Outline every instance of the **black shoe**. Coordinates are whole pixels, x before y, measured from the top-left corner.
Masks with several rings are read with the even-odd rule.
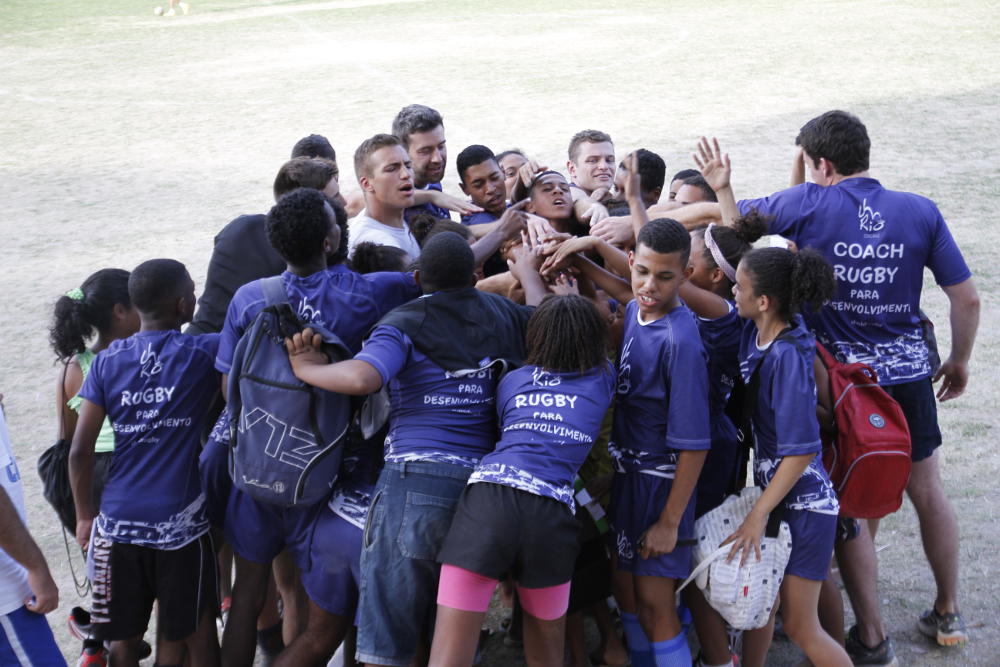
[[[898,663],[894,653],[891,640],[888,636],[875,647],[867,647],[860,641],[857,624],[849,629],[845,644],[846,651],[854,665],[896,667]]]

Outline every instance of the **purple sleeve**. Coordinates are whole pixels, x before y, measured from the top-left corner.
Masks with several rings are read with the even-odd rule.
[[[770,400],[774,410],[774,422],[777,444],[777,455],[782,456],[791,456],[815,453],[821,451],[821,445],[818,421],[816,417],[816,391],[812,365],[807,363],[801,354],[792,346],[775,342],[784,349],[771,351],[776,356],[770,389]]]
[[[709,392],[707,361],[700,339],[681,338],[672,348],[669,369],[669,404],[667,422],[667,447],[677,450],[702,450],[711,448],[711,439],[708,396]]]
[[[412,273],[382,272],[367,274],[373,289],[373,298],[379,310],[379,318],[398,306],[408,302],[421,295],[421,290],[415,281]]]
[[[105,354],[99,353],[93,361],[88,374],[78,394],[81,397],[107,410],[106,398],[102,380],[104,362],[107,358]]]
[[[814,184],[802,184],[773,194],[767,197],[741,200],[736,203],[740,214],[745,215],[752,209],[756,209],[762,215],[771,217],[769,224],[769,233],[782,235],[794,239],[798,232],[799,224],[805,217],[803,212],[806,208],[806,202],[812,199]]]
[[[380,374],[384,385],[391,381],[402,369],[406,364],[412,344],[408,337],[396,328],[389,326],[377,326],[364,344],[363,350],[353,358],[365,362],[373,366]]]
[[[258,300],[263,304],[262,292],[255,298],[251,291],[251,287],[260,292],[259,286],[251,283],[240,288],[234,296],[229,305],[223,327],[219,337],[218,350],[214,367],[221,373],[228,374],[231,370],[234,352],[236,347],[256,312],[251,313],[251,305]]]
[[[941,214],[937,211],[937,215],[932,246],[927,264],[934,276],[937,283],[943,287],[955,285],[964,281],[971,277],[971,273]]]

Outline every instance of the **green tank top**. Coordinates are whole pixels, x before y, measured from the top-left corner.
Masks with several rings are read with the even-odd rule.
[[[95,450],[97,453],[113,451],[115,443],[114,438],[114,431],[108,419],[105,419],[96,441]],[[86,349],[85,351],[76,355],[76,359],[82,371],[82,376],[85,381],[90,371],[91,365],[96,355],[90,349]],[[78,394],[67,400],[67,406],[79,414],[83,398]]]

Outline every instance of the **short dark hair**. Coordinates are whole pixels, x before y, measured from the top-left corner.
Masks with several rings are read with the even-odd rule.
[[[461,151],[457,157],[456,164],[460,180],[464,185],[465,179],[465,173],[467,169],[485,162],[489,160],[493,160],[498,163],[497,158],[488,147],[481,145],[470,145]]]
[[[654,252],[663,254],[680,253],[682,264],[686,266],[690,253],[691,242],[689,233],[682,224],[671,218],[658,218],[649,222],[641,228],[636,240],[636,246],[644,245]]]
[[[363,176],[372,177],[372,167],[370,163],[370,158],[372,154],[382,148],[390,146],[401,146],[404,144],[396,136],[388,134],[377,134],[362,142],[356,150],[354,156],[354,165],[356,177],[359,179]]]
[[[439,219],[427,230],[423,236],[422,240],[419,241],[422,247],[432,238],[442,233],[448,232],[457,234],[468,242],[471,236],[471,232],[467,226],[449,219]]]
[[[670,182],[672,183],[677,180],[683,181],[693,176],[697,176],[701,175],[700,171],[694,169],[688,168],[690,169],[684,169],[679,171],[672,177]]]
[[[436,235],[422,248],[419,260],[420,279],[424,293],[467,287],[472,284],[475,262],[474,254],[466,240],[454,232],[445,232]]]
[[[430,131],[439,126],[443,126],[443,119],[439,112],[432,108],[419,104],[411,104],[401,109],[396,116],[392,124],[392,132],[401,142],[404,148],[409,148],[409,138],[412,134]]]
[[[608,367],[608,329],[594,304],[582,296],[570,294],[561,296],[551,295],[545,297],[528,321],[526,331],[526,364],[534,365],[549,371],[562,373],[583,372],[601,366]]]
[[[139,264],[131,273],[128,280],[128,292],[132,303],[141,314],[155,317],[165,315],[171,306],[184,296],[190,277],[186,267],[181,262],[171,259],[152,259]]]
[[[378,244],[371,242],[361,242],[356,245],[350,261],[352,270],[361,274],[386,271],[397,272],[405,271],[406,267],[405,261],[408,255],[403,249],[394,246]]]
[[[701,174],[696,174],[685,179],[682,185],[686,185],[696,187],[702,191],[706,201],[713,202],[717,202],[718,200],[715,192]]]
[[[868,170],[869,166],[870,142],[865,125],[855,116],[842,110],[832,110],[812,119],[803,125],[795,141],[813,161],[814,165],[818,167],[820,158],[825,158],[835,166],[837,173],[847,176]]]
[[[299,187],[306,187],[322,191],[336,175],[336,170],[332,162],[322,158],[296,157],[283,164],[275,178],[273,188],[275,201],[283,195]]]
[[[640,188],[643,194],[647,194],[663,187],[665,180],[665,163],[659,155],[642,147],[636,150],[640,180]]]
[[[328,199],[320,192],[311,188],[299,188],[283,196],[271,209],[266,218],[266,232],[268,240],[281,257],[290,264],[302,264],[323,254],[323,242],[330,233],[331,221],[325,210]]]
[[[596,130],[589,129],[578,132],[572,137],[568,147],[568,158],[570,162],[575,162],[578,156],[580,145],[585,142],[592,143],[613,142],[610,136],[606,133]]]
[[[326,137],[318,134],[311,134],[297,141],[292,150],[291,154],[291,158],[302,157],[323,158],[336,161],[336,154],[334,149]]]
[[[835,295],[836,283],[832,267],[822,254],[811,248],[802,249],[794,253],[785,248],[769,248],[753,249],[742,258],[741,263],[749,274],[752,287],[756,295],[766,295],[776,303],[778,315],[786,321],[804,308],[816,310]]]

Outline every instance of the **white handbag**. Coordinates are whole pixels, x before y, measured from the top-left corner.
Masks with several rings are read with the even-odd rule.
[[[762,494],[761,487],[748,487],[736,495],[731,495],[718,507],[699,518],[695,524],[694,560],[698,565],[678,589],[678,593],[694,579],[708,601],[733,629],[748,630],[763,627],[768,621],[778,593],[792,548],[791,532],[786,522],[769,521],[768,529],[761,541],[761,560],[757,562],[755,554],[750,554],[741,568],[739,555],[727,563],[726,558],[733,545],[719,546],[721,542],[737,530]]]

